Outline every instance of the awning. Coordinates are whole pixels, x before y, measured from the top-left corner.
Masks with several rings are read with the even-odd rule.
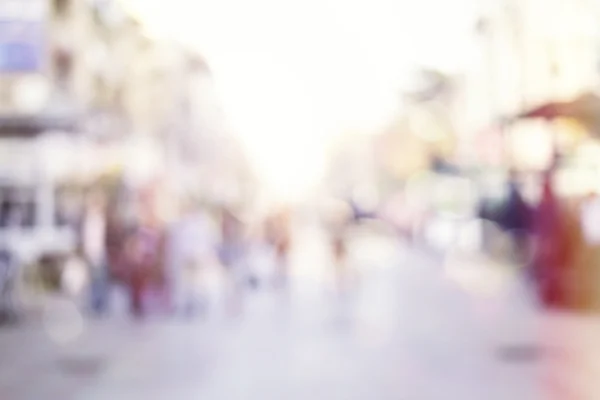
[[[516,119],[533,118],[540,118],[548,120],[552,120],[562,118],[572,119],[583,125],[591,134],[600,136],[600,97],[592,93],[585,93],[570,101],[562,102],[553,102],[547,103],[517,115]]]

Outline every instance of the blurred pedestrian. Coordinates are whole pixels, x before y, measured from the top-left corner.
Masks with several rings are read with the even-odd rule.
[[[0,322],[13,320],[17,317],[17,313],[15,293],[17,282],[17,274],[18,268],[15,256],[5,244],[0,250]]]
[[[82,254],[89,269],[90,285],[91,309],[96,313],[103,313],[107,310],[109,297],[110,278],[107,265],[106,256],[107,229],[106,202],[102,193],[95,190],[89,194],[84,211],[80,235]]]
[[[347,237],[348,229],[351,223],[355,222],[353,215],[352,209],[341,202],[339,206],[331,210],[331,214],[327,216],[329,220],[328,228],[333,259],[333,263],[336,285],[339,291],[344,291],[348,280],[347,249]]]
[[[115,202],[107,208],[106,241],[106,260],[110,275],[114,280],[124,284],[125,279],[123,274],[125,270],[121,264],[124,259],[123,255],[129,232],[126,222],[119,216],[119,203]]]
[[[289,275],[289,255],[291,244],[291,218],[289,210],[283,209],[267,218],[266,227],[266,235],[268,243],[274,248],[276,261],[276,273],[275,282],[276,286],[287,286]]]
[[[575,261],[576,281],[577,287],[579,308],[586,311],[596,311],[600,310],[600,299],[598,295],[598,283],[600,283],[600,197],[596,191],[590,193],[578,204],[579,222],[579,231],[577,247],[575,250]]]
[[[216,235],[213,229],[209,215],[190,200],[184,206],[180,216],[170,229],[168,235],[167,254],[167,273],[175,312],[188,314],[193,313],[202,301],[206,301],[205,294],[200,287],[204,283],[208,267],[217,243]]]
[[[221,217],[220,226],[221,234],[220,243],[218,247],[218,256],[221,264],[225,269],[226,282],[228,286],[226,301],[232,312],[238,312],[242,306],[243,287],[248,277],[247,258],[248,254],[246,232],[245,226],[242,220],[231,208],[223,207],[221,211]]]
[[[569,267],[571,252],[567,217],[564,209],[552,186],[552,172],[547,172],[544,177],[541,200],[534,213],[534,236],[536,245],[533,265],[538,293],[543,304],[550,307],[564,305],[564,288],[566,272]]]
[[[146,312],[145,301],[149,289],[153,283],[156,283],[156,277],[160,274],[161,264],[162,237],[158,227],[150,225],[143,225],[133,228],[126,241],[124,256],[125,256],[125,264],[130,293],[130,309],[133,315],[137,317],[143,316]]]
[[[144,256],[143,245],[137,234],[138,233],[134,231],[129,233],[126,239],[123,253],[124,261],[122,264],[126,270],[124,276],[129,289],[130,299],[130,311],[133,316],[140,317],[143,315],[143,296],[147,281],[148,274],[145,270],[146,265]]]
[[[532,231],[532,224],[533,212],[530,206],[526,202],[520,192],[514,172],[508,181],[508,195],[505,203],[501,210],[499,217],[499,223],[502,228],[511,238],[513,247],[517,256],[517,261],[522,262],[525,258],[526,253],[528,252],[530,235]]]

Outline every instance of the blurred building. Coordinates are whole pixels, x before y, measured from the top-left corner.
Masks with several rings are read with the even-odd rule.
[[[191,82],[206,71],[201,58],[176,43],[155,38],[114,0],[0,0],[0,152],[3,156],[0,165],[0,203],[18,204],[14,209],[29,209],[34,217],[26,224],[45,227],[46,239],[32,238],[30,246],[59,236],[55,231],[59,189],[66,185],[87,185],[95,180],[108,169],[125,169],[125,176],[148,181],[160,171],[165,172],[169,159],[180,158],[181,152],[172,152],[173,143],[179,143],[179,148],[193,151],[193,147],[182,145],[199,127],[193,123],[195,110],[191,99],[195,89]]]
[[[0,0],[0,28],[6,34],[0,35],[0,135],[23,139],[51,131],[67,133],[86,145],[118,141],[127,136],[139,135],[163,145],[175,136],[185,136],[198,127],[192,121],[195,110],[191,98],[195,89],[193,82],[198,75],[208,76],[209,72],[201,58],[176,43],[155,38],[139,23],[121,7],[121,2],[114,0]],[[104,153],[100,150],[87,153],[101,155],[106,158]]]
[[[393,191],[400,184],[416,174],[426,169],[435,167],[435,160],[443,160],[449,163],[456,163],[457,147],[461,133],[458,118],[460,114],[460,95],[455,77],[434,70],[423,70],[413,77],[414,87],[404,93],[403,106],[399,111],[396,118],[378,140],[377,149],[377,158],[382,167],[384,180],[388,189]]]
[[[597,25],[598,3],[593,1],[537,0],[504,0],[492,4],[482,12],[482,16],[474,31],[474,38],[477,42],[477,50],[469,67],[464,73],[462,87],[461,132],[465,135],[463,155],[475,163],[485,163],[489,156],[488,152],[478,150],[493,142],[500,152],[504,146],[505,152],[502,162],[512,164],[523,169],[543,169],[552,156],[553,139],[565,141],[567,137],[577,136],[577,127],[570,125],[549,124],[543,121],[524,121],[513,125],[503,132],[499,123],[503,118],[550,101],[568,100],[582,93],[595,90],[598,85],[600,37]]]
[[[365,192],[374,193],[371,197],[378,197],[380,180],[377,142],[377,137],[372,135],[360,133],[349,133],[336,139],[330,147],[330,161],[324,185],[328,193],[340,198],[350,199]]]

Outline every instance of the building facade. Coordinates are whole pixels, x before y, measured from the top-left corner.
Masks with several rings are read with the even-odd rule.
[[[460,122],[464,155],[476,164],[485,161],[476,155],[488,153],[480,151],[482,147],[504,148],[504,154],[495,160],[501,164],[509,164],[526,169],[540,169],[545,167],[552,156],[553,140],[557,137],[561,138],[573,137],[573,127],[546,123],[542,121],[524,121],[504,127],[500,121],[528,109],[548,102],[569,100],[583,93],[596,90],[599,76],[600,35],[596,22],[598,15],[598,2],[585,0],[579,1],[557,0],[503,0],[482,11],[481,19],[474,29],[474,40],[477,45],[472,61],[462,79],[462,108],[460,114]]]

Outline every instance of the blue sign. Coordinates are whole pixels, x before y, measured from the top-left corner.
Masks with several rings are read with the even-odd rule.
[[[15,72],[34,72],[38,71],[43,67],[44,43],[44,31],[42,23],[35,21],[4,21],[0,20],[0,73]]]

